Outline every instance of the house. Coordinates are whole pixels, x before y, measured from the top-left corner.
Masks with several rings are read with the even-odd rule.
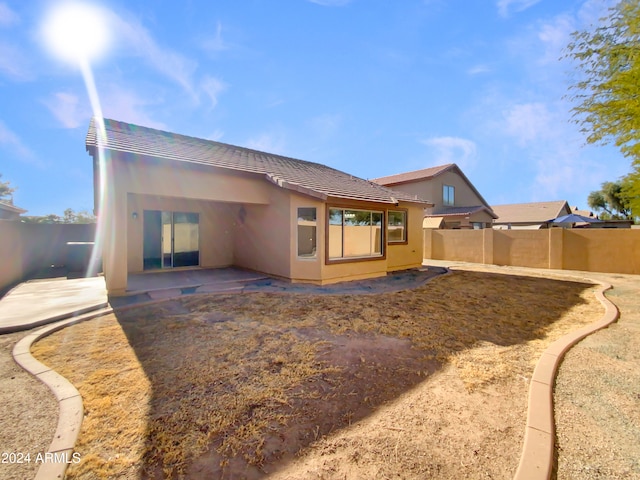
[[[567,201],[551,201],[547,202],[539,202],[497,205],[493,205],[493,210],[498,216],[493,225],[493,229],[541,229],[548,228],[548,221],[572,213],[572,211]]]
[[[28,211],[15,206],[11,203],[4,201],[0,200],[0,219],[9,220],[19,220],[20,215],[25,213]]]
[[[493,220],[498,217],[486,201],[462,171],[455,163],[373,179],[375,183],[404,192],[408,194],[430,199],[435,205],[425,208],[424,228],[473,228],[478,229],[491,227]]]
[[[590,210],[581,210],[576,206],[572,208],[572,213],[584,216],[586,217],[597,218],[601,220],[600,222],[588,223],[577,223],[573,228],[632,228],[634,221],[632,220],[624,220],[610,219],[602,220]]]
[[[95,118],[90,124],[85,146],[93,159],[97,214],[99,218],[98,237],[101,245],[106,283],[110,295],[127,294],[127,274],[183,268],[211,268],[236,266],[299,282],[322,284],[382,276],[392,271],[418,267],[422,264],[422,227],[423,209],[431,204],[416,195],[392,190],[323,165],[222,143],[105,119],[103,131]]]

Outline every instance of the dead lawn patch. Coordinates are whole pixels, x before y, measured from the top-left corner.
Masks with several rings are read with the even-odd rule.
[[[127,311],[69,327],[35,344],[33,354],[76,384],[85,401],[85,418],[77,448],[83,460],[68,469],[68,478],[163,478],[258,478],[276,470],[322,438],[364,418],[383,405],[400,398],[446,364],[454,368],[467,392],[490,391],[499,398],[501,386],[528,378],[546,345],[568,332],[597,319],[603,311],[593,295],[593,285],[536,278],[456,271],[414,290],[371,295],[334,295],[266,294],[189,296],[147,307]],[[417,478],[429,470],[419,469],[419,462],[410,459],[396,465],[396,475],[407,471],[407,461]],[[525,398],[505,398],[500,401],[527,405]],[[411,437],[412,424],[396,426]],[[366,439],[361,437],[360,452],[367,451]]]

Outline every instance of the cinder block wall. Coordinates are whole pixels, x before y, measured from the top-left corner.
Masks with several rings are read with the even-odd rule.
[[[9,287],[21,281],[24,275],[23,260],[23,248],[22,250],[23,240],[22,231],[20,227],[21,223],[11,220],[6,220],[0,219],[0,295]]]
[[[458,261],[538,268],[561,269],[611,273],[640,274],[640,229],[569,229],[554,228],[542,230],[444,230],[424,229],[424,254],[426,259]]]
[[[25,280],[38,271],[54,266],[64,266],[67,258],[67,242],[94,242],[96,224],[31,224],[13,220],[0,220],[0,293],[10,286]]]

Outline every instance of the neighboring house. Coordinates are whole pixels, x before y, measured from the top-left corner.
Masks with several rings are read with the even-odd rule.
[[[573,213],[567,201],[551,201],[549,202],[539,202],[499,205],[494,205],[493,210],[498,216],[493,225],[493,229],[543,229],[549,227],[549,221],[559,217]]]
[[[5,201],[0,201],[0,219],[9,220],[19,220],[20,215],[25,213],[28,211],[17,207],[12,204]]]
[[[497,217],[493,210],[474,186],[455,163],[440,166],[373,179],[372,181],[384,186],[423,198],[427,198],[435,204],[431,207],[425,208],[424,228],[491,228],[493,220]]]
[[[579,228],[631,228],[633,225],[633,220],[602,220],[601,222],[587,223],[580,223],[575,225],[574,227]],[[588,217],[595,218],[600,218],[590,210],[580,210],[577,206],[572,208],[572,213]]]
[[[102,241],[103,264],[108,292],[112,295],[126,294],[128,274],[161,269],[237,266],[300,282],[321,284],[382,276],[390,271],[419,267],[422,263],[422,211],[429,203],[412,195],[395,191],[322,165],[217,142],[162,131],[112,120],[105,120],[105,133],[100,135],[93,119],[86,138],[87,150],[93,158],[97,214],[100,219],[98,239]],[[104,204],[100,205],[100,184],[105,186]]]
[[[573,206],[575,207],[570,207],[571,209],[571,213],[576,214],[587,217],[595,218],[599,217],[591,211],[589,210],[583,210],[578,208],[578,206]]]

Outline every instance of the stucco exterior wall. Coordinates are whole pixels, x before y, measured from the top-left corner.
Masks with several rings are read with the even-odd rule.
[[[321,267],[324,262],[325,248],[324,238],[325,232],[325,219],[326,213],[325,204],[318,200],[298,194],[291,194],[290,199],[290,217],[291,233],[289,255],[291,268],[290,277],[293,282],[305,282],[322,283],[322,269]],[[316,254],[314,258],[306,257],[302,258],[298,257],[298,224],[297,220],[298,208],[316,208]],[[305,233],[309,234],[309,229],[305,229]]]
[[[259,176],[213,168],[170,164],[156,160],[107,153],[106,176],[110,188],[102,218],[104,222],[104,265],[107,288],[112,295],[126,293],[127,274],[144,271],[144,210],[152,210],[199,213],[199,247],[201,267],[238,266],[298,281],[324,283],[385,275],[389,271],[420,266],[422,260],[422,237],[421,228],[423,213],[421,205],[407,204],[392,208],[401,208],[409,211],[408,240],[406,245],[385,245],[386,256],[379,260],[326,264],[327,205],[318,199],[277,187]],[[317,208],[317,248],[315,257],[297,258],[297,211],[298,207]],[[338,200],[331,205],[385,211],[386,205],[364,202]]]
[[[407,204],[400,203],[399,207],[407,210],[407,244],[391,243],[387,244],[387,271],[393,271],[419,267],[422,262],[422,241],[423,233],[422,229],[423,217],[423,209],[421,205]]]
[[[569,229],[553,228],[545,230],[497,230],[489,229],[481,231],[424,230],[424,258],[502,265],[615,273],[640,274],[640,229]]]
[[[143,271],[143,258],[144,210],[154,210],[199,213],[199,238],[200,266],[210,268],[232,266],[233,260],[234,222],[239,206],[232,204],[147,195],[128,194],[127,205],[127,242],[128,246],[127,255],[127,267],[129,273],[138,273]]]
[[[393,206],[354,201],[350,202],[344,201],[330,202],[329,208],[333,206],[366,210],[385,211],[385,229],[388,210],[406,210],[408,214],[407,226],[408,240],[407,244],[386,244],[387,235],[385,231],[385,258],[370,260],[334,263],[326,264],[324,255],[322,261],[322,283],[333,283],[346,280],[364,279],[385,276],[387,272],[418,267],[422,265],[422,231],[423,209],[421,205],[402,202],[397,206]],[[326,228],[326,205],[322,228]]]
[[[291,262],[290,253],[292,241],[292,237],[290,197],[289,193],[275,186],[268,185],[269,189],[267,195],[268,205],[243,205],[237,215],[238,219],[235,223],[234,236],[233,264],[237,266],[287,278],[291,275]]]
[[[200,266],[213,267],[230,265],[236,259],[232,246],[236,239],[234,222],[241,203],[248,207],[269,204],[270,192],[276,189],[263,180],[248,175],[231,173],[220,169],[183,166],[178,170],[172,165],[144,158],[133,157],[125,159],[118,154],[106,153],[106,178],[109,189],[103,214],[104,230],[102,237],[104,241],[103,262],[107,287],[110,294],[123,294],[126,290],[128,272],[140,272],[143,268],[143,210],[189,211],[200,214]],[[133,219],[133,212],[137,212],[137,219]]]
[[[431,179],[414,182],[391,186],[390,188],[408,193],[412,195],[416,195],[435,204],[432,210],[436,211],[443,206],[443,185],[449,185],[455,187],[454,200],[454,206],[472,206],[483,205],[482,201],[462,178],[456,173],[451,171],[447,171]]]

